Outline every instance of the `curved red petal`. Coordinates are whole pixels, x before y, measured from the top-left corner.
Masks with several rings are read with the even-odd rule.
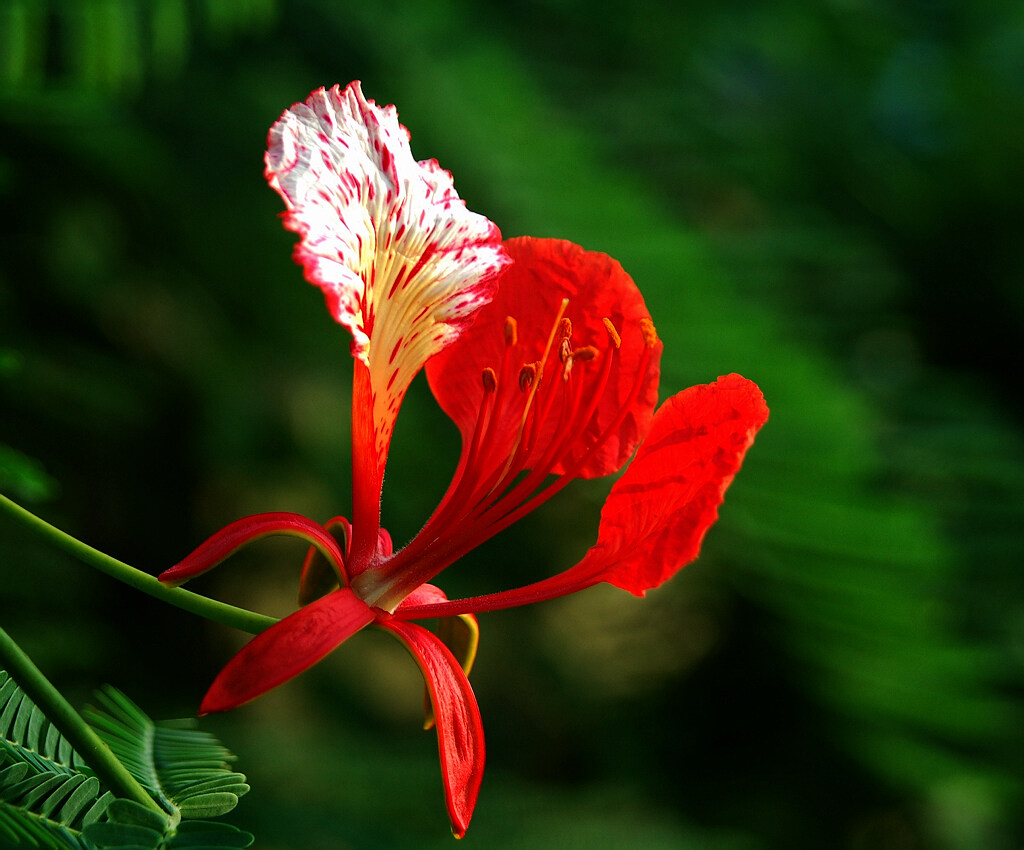
[[[331,568],[330,564],[322,554],[314,547],[310,547],[303,564],[299,584],[298,603],[303,606],[312,602],[337,588],[348,584],[347,573],[339,574]],[[351,539],[351,524],[343,515],[331,519],[323,527],[333,537],[346,562],[349,555]]]
[[[441,616],[437,625],[437,635],[459,660],[464,671],[468,677],[474,663],[479,643],[479,623],[473,613],[459,613],[451,617]],[[429,615],[418,613],[426,610],[431,610],[431,606],[443,605],[448,602],[447,596],[440,588],[430,584],[423,584],[407,596],[399,605],[394,613],[396,619],[419,619]],[[416,617],[405,617],[404,612],[408,610],[417,611]]]
[[[158,578],[164,584],[177,586],[209,570],[245,545],[268,536],[277,535],[294,536],[307,541],[321,553],[341,580],[344,580],[344,558],[336,541],[324,527],[301,515],[284,512],[273,512],[248,517],[237,520],[215,533],[182,561],[161,573]]]
[[[646,351],[650,342],[641,329],[651,319],[638,288],[618,262],[605,254],[587,251],[568,241],[522,237],[504,242],[513,263],[499,279],[495,297],[478,311],[472,324],[457,341],[426,363],[427,378],[438,402],[459,428],[465,445],[471,441],[486,392],[482,375],[487,368],[507,384],[519,381],[520,367],[542,360],[564,299],[569,299],[563,316],[571,323],[570,347],[577,350],[593,347],[597,353],[596,359],[572,364],[572,380],[584,382],[579,394],[585,405],[598,392],[601,398],[578,440],[565,452],[560,453],[550,471],[593,478],[616,471],[625,463],[648,428],[657,398],[660,342],[651,353]],[[522,422],[525,394],[514,387],[503,395],[510,403],[495,406],[495,422],[487,433],[488,453],[503,462],[513,453]],[[561,404],[554,404],[538,430],[531,458],[541,459],[564,423]],[[562,380],[556,340],[555,350],[544,368],[543,380],[553,384]],[[507,352],[512,363],[503,371],[502,364],[509,346],[509,317],[515,322],[515,345]],[[601,365],[604,357],[614,357],[606,383],[599,388]],[[616,351],[604,319],[610,320],[622,344]],[[583,462],[589,448],[603,435],[599,449]],[[535,468],[528,461],[523,468]]]
[[[602,510],[597,542],[585,559],[603,565],[598,578],[638,595],[668,579],[679,569],[697,557],[702,540],[718,515],[718,508],[759,428],[768,420],[768,409],[758,385],[733,373],[711,384],[695,386],[669,399],[655,415],[650,432],[623,476],[615,483]]]
[[[429,631],[417,625],[396,620],[385,620],[378,624],[398,637],[411,653],[421,670],[427,685],[435,715],[441,767],[447,806],[454,835],[460,838],[465,834],[473,813],[484,771],[485,751],[482,721],[475,696],[459,662],[442,642]]]
[[[223,669],[209,689],[200,707],[200,714],[228,710],[252,700],[303,672],[325,656],[349,637],[374,621],[377,613],[347,588],[341,588],[300,609],[253,638]]]
[[[466,676],[470,674],[477,654],[480,633],[478,620],[473,613],[461,613],[454,616],[437,618],[436,636],[453,654],[459,662]],[[408,595],[397,608],[394,616],[399,619],[408,619],[401,615],[405,609],[420,609],[424,606],[443,604],[448,600],[441,588],[425,583]],[[425,729],[432,728],[436,722],[428,688],[425,701]]]

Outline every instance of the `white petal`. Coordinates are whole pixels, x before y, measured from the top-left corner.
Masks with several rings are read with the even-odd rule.
[[[309,280],[323,289],[331,315],[353,333],[352,353],[370,368],[376,407],[395,412],[407,386],[424,362],[456,337],[475,309],[491,299],[494,278],[510,261],[501,245],[499,230],[487,218],[467,210],[454,189],[451,175],[432,160],[416,162],[411,154],[408,131],[399,124],[394,106],[381,107],[365,99],[357,81],[344,88],[319,89],[284,113],[269,133],[266,161],[266,178],[286,203],[285,225],[302,237],[295,253]]]

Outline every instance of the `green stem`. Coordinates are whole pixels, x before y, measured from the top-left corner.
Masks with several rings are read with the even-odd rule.
[[[0,662],[18,685],[72,746],[96,775],[117,797],[130,799],[163,814],[167,814],[127,770],[95,732],[54,687],[8,634],[0,627]]]
[[[183,589],[166,587],[153,576],[128,565],[91,547],[51,525],[1,494],[0,508],[26,526],[47,538],[51,542],[84,563],[156,598],[216,622],[253,634],[258,634],[276,622],[275,618],[217,601]]]

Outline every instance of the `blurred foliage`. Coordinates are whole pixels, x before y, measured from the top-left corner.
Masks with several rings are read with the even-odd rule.
[[[0,487],[46,503],[47,517],[113,555],[157,571],[214,530],[248,511],[293,510],[323,519],[348,509],[348,342],[289,259],[292,239],[278,224],[279,203],[260,178],[264,133],[281,111],[316,87],[361,77],[369,97],[398,106],[418,157],[438,157],[471,207],[492,217],[506,233],[561,236],[616,256],[640,283],[664,341],[663,394],[736,370],[760,382],[773,411],[696,565],[644,601],[596,589],[573,599],[486,617],[475,682],[487,727],[491,763],[470,838],[482,847],[810,848],[996,850],[1020,846],[1024,740],[1019,710],[1024,674],[1024,451],[1014,355],[1024,318],[1019,129],[1024,118],[1024,7],[1014,2],[884,4],[878,0],[611,4],[556,1],[343,4],[317,1],[0,2],[0,191],[7,217],[0,240],[0,463],[27,472],[28,490],[4,471]],[[415,730],[421,698],[416,670],[389,642],[362,635],[297,682],[222,720],[218,733],[253,766],[246,823],[268,847],[447,847],[433,741]],[[4,525],[2,614],[71,686],[99,678],[162,694],[169,715],[188,711],[239,640],[89,575]],[[443,578],[451,594],[500,589],[570,565],[590,543],[604,488],[581,484]],[[442,491],[457,451],[454,433],[419,382],[403,407],[385,490],[385,519],[397,541],[411,537]],[[302,551],[270,543],[206,580],[206,591],[280,615],[291,609]]]

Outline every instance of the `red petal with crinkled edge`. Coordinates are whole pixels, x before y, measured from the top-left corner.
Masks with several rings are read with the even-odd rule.
[[[428,688],[435,715],[441,767],[447,806],[454,835],[459,838],[465,834],[473,813],[484,771],[485,751],[482,721],[475,695],[457,659],[435,635],[420,626],[391,619],[379,621],[379,625],[395,634],[408,649],[421,669]]]
[[[692,387],[669,399],[657,412],[650,431],[624,475],[615,483],[602,510],[597,544],[586,557],[604,565],[599,578],[639,596],[664,582],[679,569],[696,558],[706,532],[718,517],[718,508],[756,434],[768,419],[768,409],[758,385],[733,373],[711,384]]]
[[[650,315],[634,281],[613,258],[563,240],[522,237],[505,241],[514,264],[500,277],[494,298],[477,312],[472,325],[455,342],[427,363],[426,373],[435,398],[460,429],[465,447],[472,439],[485,391],[481,376],[485,369],[492,368],[499,382],[518,382],[520,366],[541,360],[564,298],[569,300],[564,315],[571,323],[571,348],[594,348],[598,354],[593,360],[573,363],[571,380],[584,382],[579,398],[584,405],[599,391],[600,398],[580,437],[566,453],[560,453],[550,471],[582,477],[602,476],[618,470],[629,458],[648,427],[656,404],[661,344],[644,335],[641,324],[650,322]],[[525,392],[498,387],[504,403],[494,411],[495,422],[487,432],[486,454],[500,464],[512,453],[521,426]],[[554,404],[542,425],[531,457],[541,459],[565,420],[561,404]],[[557,340],[542,379],[550,383],[562,382]],[[602,359],[614,358],[605,384],[599,389]],[[576,465],[595,441],[604,436],[601,447],[580,466]],[[603,320],[609,319],[622,342],[617,351]],[[515,344],[509,349],[507,317],[516,320]],[[510,361],[508,369],[501,368],[506,354]],[[644,351],[653,343],[655,351]]]
[[[265,176],[286,203],[285,226],[301,236],[294,257],[304,267],[307,279],[322,289],[332,316],[353,333],[352,354],[368,366],[372,390],[372,415],[379,457],[385,455],[397,408],[409,383],[426,360],[455,338],[477,308],[492,297],[494,277],[509,263],[498,228],[484,216],[468,211],[455,190],[451,175],[432,160],[415,162],[410,149],[408,131],[400,124],[394,106],[381,107],[365,98],[357,81],[344,88],[318,89],[286,111],[269,131]]]
[[[514,607],[566,595],[604,581],[639,595],[663,582],[697,556],[703,538],[718,516],[717,509],[755,436],[768,417],[768,409],[758,385],[733,373],[711,384],[695,386],[672,397],[656,412],[650,431],[627,470],[614,485],[602,511],[597,542],[578,565],[556,576],[520,588],[486,596],[400,608],[394,616],[409,619]]]
[[[230,710],[263,694],[303,672],[324,657],[349,637],[374,621],[377,613],[347,588],[341,588],[300,609],[253,638],[223,669],[209,689],[200,707],[200,714]]]
[[[272,512],[247,517],[234,521],[213,535],[178,564],[162,572],[158,578],[164,584],[177,586],[211,569],[245,545],[268,536],[280,535],[297,537],[306,541],[316,548],[326,559],[341,581],[345,581],[344,557],[335,539],[324,527],[301,515],[284,512]]]

